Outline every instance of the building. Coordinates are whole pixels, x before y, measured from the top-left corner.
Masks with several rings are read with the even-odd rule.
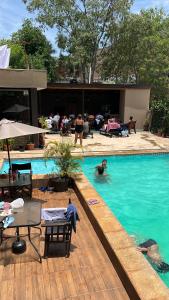
[[[4,69],[0,69],[0,119],[4,118],[13,119],[37,126],[38,124],[37,116],[38,114],[38,110],[37,91],[43,89],[47,88],[47,75],[46,71],[42,70],[30,70]],[[23,106],[27,107],[27,110],[19,112],[4,112],[15,104],[19,104]]]
[[[93,114],[110,112],[114,115],[119,117],[122,122],[128,122],[130,116],[132,115],[137,122],[137,128],[142,129],[145,121],[146,115],[149,109],[150,91],[150,87],[140,86],[128,84],[123,84],[119,85],[113,84],[81,84],[77,83],[73,84],[63,83],[57,84],[48,84],[46,89],[42,90],[38,92],[38,99],[39,115],[47,115],[58,112],[62,115],[67,114],[71,114],[86,113]]]
[[[0,69],[0,119],[5,118],[13,120],[19,121],[36,126],[38,126],[38,108],[37,91],[43,89],[47,87],[47,72],[43,70],[28,70],[4,69]],[[39,135],[35,135],[31,137],[36,145],[39,145],[38,136]],[[12,107],[16,104],[20,104],[21,111],[16,111]],[[5,111],[8,110],[8,112]]]
[[[92,84],[68,83],[63,83],[47,84],[47,76],[46,71],[40,70],[27,70],[5,69],[0,69],[0,119],[4,117],[11,119],[13,119],[37,126],[38,124],[38,116],[43,115],[47,116],[51,113],[59,112],[61,115],[68,114],[88,113],[93,114],[110,112],[112,114],[119,117],[122,122],[128,122],[130,116],[132,115],[137,122],[137,128],[142,129],[149,108],[150,92],[150,87],[127,84],[115,85],[117,84],[102,84],[96,83]],[[8,112],[7,114],[5,111],[15,104],[25,105],[28,109],[20,113]]]

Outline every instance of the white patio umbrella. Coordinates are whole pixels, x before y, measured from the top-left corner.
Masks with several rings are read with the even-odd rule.
[[[2,112],[5,113],[19,113],[23,112],[27,110],[30,110],[30,108],[26,106],[18,104],[15,104],[13,105],[7,109]]]
[[[31,135],[40,133],[44,133],[48,131],[37,127],[28,125],[26,124],[13,121],[5,119],[2,119],[0,122],[0,140],[5,139],[6,141],[7,148],[8,154],[9,168],[11,165],[8,140],[9,138],[13,138],[21,136]]]

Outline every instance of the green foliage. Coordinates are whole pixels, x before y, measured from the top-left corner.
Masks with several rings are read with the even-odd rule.
[[[11,50],[10,58],[10,62],[9,64],[11,68],[15,68],[22,69],[26,67],[25,57],[24,48],[23,49],[22,45],[16,43],[10,40],[6,40],[2,39],[4,40],[0,40],[0,45],[7,45]]]
[[[46,120],[48,119],[44,116],[40,116],[38,119],[39,122],[41,126],[41,128],[46,129],[48,129],[47,122]]]
[[[152,122],[151,128],[153,132],[157,132],[160,128],[162,132],[163,133],[167,134],[167,130],[169,132],[168,128],[168,124],[169,106],[169,101],[166,96],[165,98],[161,99],[162,100],[156,99],[155,98],[152,102],[151,107],[153,113]]]
[[[55,76],[55,71],[56,61],[54,57],[51,56],[54,52],[50,43],[46,38],[41,29],[37,27],[33,26],[33,25],[30,20],[26,19],[23,24],[21,30],[20,28],[17,32],[13,33],[11,42],[16,45],[22,49],[22,61],[24,64],[22,63],[22,66],[37,69],[47,69],[48,73],[48,80],[55,80],[56,74]],[[19,51],[17,52],[18,56],[15,60],[16,61],[16,65],[12,64],[17,67],[18,67],[19,62],[21,57],[19,55]]]
[[[50,43],[46,38],[41,29],[37,27],[33,26],[30,20],[26,19],[24,22],[21,29],[16,32],[12,34],[12,40],[1,40],[0,45],[7,44],[10,49],[11,47],[10,67],[15,68],[23,68],[46,69],[48,73],[48,81],[54,81],[57,75],[56,72],[56,65],[57,61],[52,55],[54,52]]]
[[[36,11],[38,21],[44,25],[44,24],[50,27],[56,27],[57,31],[58,31],[57,42],[60,49],[68,54],[72,64],[78,65],[83,77],[84,82],[89,80],[89,74],[91,69],[91,82],[93,81],[94,73],[95,72],[98,59],[98,50],[101,46],[102,50],[110,44],[110,39],[108,35],[110,29],[118,22],[124,18],[124,16],[132,4],[132,0],[88,0],[63,0],[65,1],[57,0],[23,0],[29,11]]]
[[[6,144],[7,146],[6,141],[7,140],[0,140],[0,151],[5,150],[3,149],[7,147]],[[13,149],[13,148],[15,144],[15,139],[13,138],[9,138],[8,140],[8,144],[11,149]]]
[[[50,157],[56,158],[55,159],[56,166],[59,170],[59,175],[62,177],[69,177],[75,172],[80,170],[80,165],[78,160],[82,157],[76,157],[71,154],[71,150],[74,148],[73,144],[67,143],[61,143],[54,141],[48,143],[45,149],[45,154],[44,154],[46,159]]]
[[[163,115],[162,120],[162,132],[164,135],[165,137],[168,133],[169,135],[169,111],[168,111]]]
[[[3,140],[0,140],[0,151],[3,151],[3,144],[4,144]]]
[[[168,83],[167,74],[169,70],[169,33],[168,29],[169,23],[169,17],[166,16],[162,10],[152,9],[143,11],[138,14],[126,14],[125,18],[116,24],[116,28],[113,26],[109,33],[111,40],[111,44],[107,51],[106,55],[102,58],[103,62],[102,74],[104,78],[112,78],[115,83],[122,83],[127,82],[148,85],[152,87],[151,96],[152,100],[157,99],[164,99],[168,93],[167,89]]]

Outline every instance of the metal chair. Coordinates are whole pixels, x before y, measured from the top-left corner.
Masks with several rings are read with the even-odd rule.
[[[11,188],[11,194],[15,195],[16,196],[18,194],[23,196],[25,194],[31,197],[32,197],[32,170],[31,163],[26,163],[22,164],[12,164],[11,167],[12,173],[15,173],[20,171],[24,171],[28,170],[30,172],[26,173],[21,173],[19,177],[18,175],[18,186],[14,187]]]
[[[41,225],[43,226],[41,227],[45,227],[45,241],[44,254],[44,258],[47,258],[49,253],[49,248],[50,244],[55,243],[60,243],[65,244],[65,247],[66,257],[69,257],[70,253],[70,249],[72,230],[72,226],[71,221],[69,222],[65,220],[59,220],[57,221],[45,221],[45,223]]]

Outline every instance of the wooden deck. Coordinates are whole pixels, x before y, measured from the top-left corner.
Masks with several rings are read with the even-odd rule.
[[[27,251],[23,254],[18,256],[11,253],[11,240],[4,241],[0,249],[0,299],[3,300],[58,300],[62,299],[87,300],[105,300],[127,300],[129,298],[121,282],[108,257],[75,194],[72,192],[71,197],[72,201],[77,207],[80,218],[80,222],[77,223],[77,233],[72,236],[71,253],[69,258],[65,258],[62,254],[56,257],[51,257],[45,260],[40,264],[37,260],[37,255],[27,241]],[[43,201],[43,207],[66,207],[68,202],[69,193],[45,193],[35,190],[34,197]],[[39,239],[36,229],[33,233],[34,242],[38,245],[42,255],[44,245],[43,236]]]

